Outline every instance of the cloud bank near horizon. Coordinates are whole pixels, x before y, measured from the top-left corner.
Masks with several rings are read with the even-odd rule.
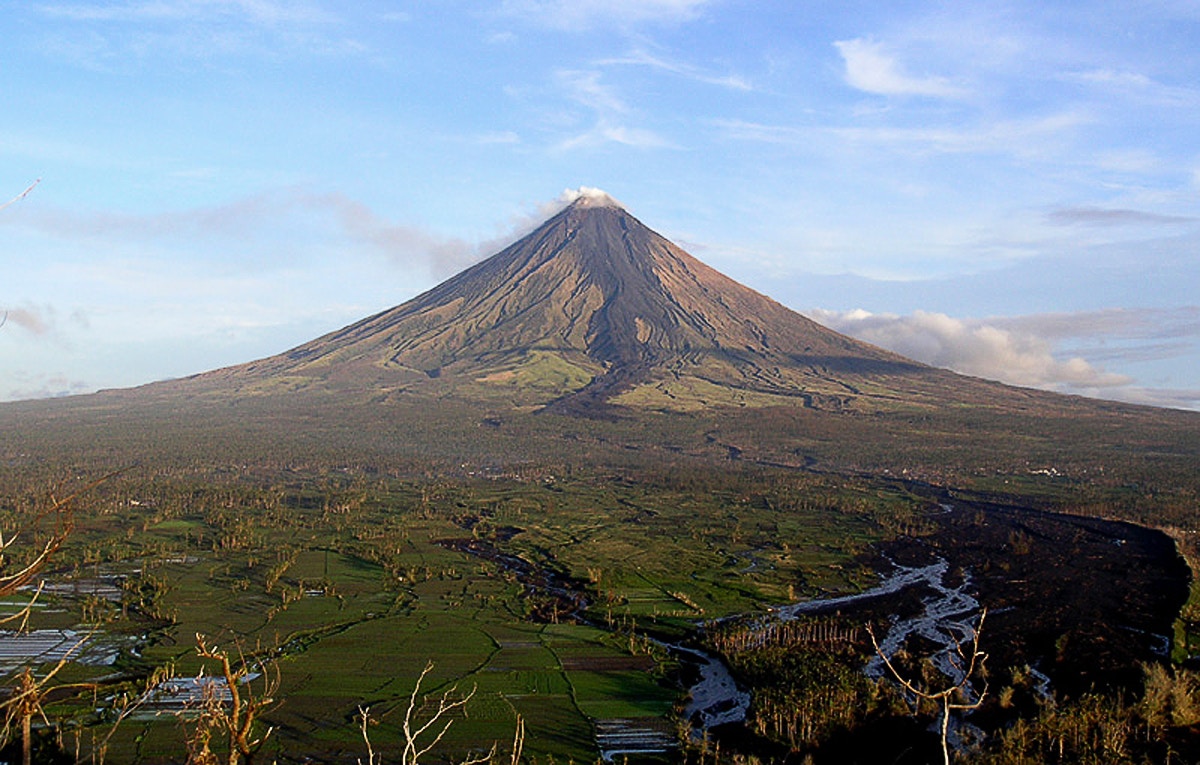
[[[917,310],[910,314],[874,313],[861,309],[842,311],[815,309],[806,312],[811,318],[835,330],[921,362],[961,373],[1024,387],[1175,408],[1197,408],[1200,404],[1200,390],[1150,390],[1139,385],[1133,376],[1106,371],[1100,361],[1134,361],[1190,352],[1189,341],[1200,339],[1200,308],[1189,307],[1173,311],[1124,309],[990,318],[956,318],[942,313]],[[1083,343],[1083,352],[1069,352],[1066,347]],[[1111,344],[1114,339],[1132,341],[1129,345]]]

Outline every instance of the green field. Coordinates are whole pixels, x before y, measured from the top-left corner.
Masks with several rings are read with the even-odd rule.
[[[105,633],[130,635],[131,644],[114,667],[69,669],[72,681],[99,677],[108,691],[135,686],[158,667],[184,678],[217,669],[196,656],[196,633],[252,663],[266,661],[278,677],[277,702],[262,718],[275,729],[263,752],[282,761],[349,758],[366,752],[357,720],[360,707],[371,709],[370,745],[387,760],[399,759],[401,724],[415,683],[427,664],[432,666],[420,692],[425,708],[444,693],[475,693],[438,749],[449,756],[510,744],[518,715],[525,721],[527,756],[586,762],[596,758],[593,724],[598,720],[650,718],[670,721],[682,693],[669,655],[646,640],[646,633],[682,638],[702,620],[756,610],[807,594],[854,589],[872,579],[855,557],[887,534],[890,517],[920,512],[921,501],[898,490],[869,489],[809,477],[767,485],[740,480],[717,482],[701,493],[671,482],[634,483],[609,474],[562,480],[422,481],[292,476],[286,483],[259,485],[241,480],[146,479],[130,471],[95,489],[47,579],[56,582],[116,581],[122,594],[95,620]],[[124,719],[107,744],[113,761],[167,762],[180,751],[185,730],[173,716],[161,714]],[[468,540],[525,562],[531,571],[548,572],[588,600],[585,613],[573,614],[500,560],[450,549],[449,540]],[[86,748],[109,729],[88,710],[66,699],[55,706]],[[84,616],[77,598],[53,595],[54,614],[34,614],[34,621],[77,626]]]

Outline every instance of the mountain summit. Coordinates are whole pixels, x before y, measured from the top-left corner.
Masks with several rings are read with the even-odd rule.
[[[643,224],[605,192],[586,188],[570,193],[568,205],[524,238],[410,301],[269,359],[208,374],[254,388],[286,378],[291,388],[318,384],[386,391],[438,390],[473,397],[501,396],[517,404],[575,411],[612,404],[688,410],[714,404],[763,405],[799,399],[812,408],[845,408],[858,399],[906,397],[955,377],[832,331],[715,271]]]

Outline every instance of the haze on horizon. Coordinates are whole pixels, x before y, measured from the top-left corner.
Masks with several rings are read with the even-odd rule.
[[[1194,139],[1200,114],[1200,8],[1164,0],[1137,7],[1093,0],[1063,8],[1020,2],[984,2],[961,8],[926,2],[883,8],[871,3],[734,3],[715,0],[506,0],[469,4],[285,2],[270,0],[130,0],[101,4],[57,0],[6,6],[5,111],[0,117],[0,200],[17,200],[0,211],[1,401],[136,385],[268,356],[402,302],[496,250],[545,218],[563,186],[604,189],[638,218],[713,267],[830,327],[929,363],[1016,384],[1144,403],[1200,409],[1200,155]]]

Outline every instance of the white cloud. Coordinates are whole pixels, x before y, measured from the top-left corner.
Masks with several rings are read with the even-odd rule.
[[[562,70],[556,74],[557,81],[564,86],[569,96],[574,100],[602,114],[619,114],[627,112],[628,108],[613,88],[601,83],[601,73],[596,71]]]
[[[861,38],[834,42],[845,63],[845,78],[847,83],[857,89],[874,94],[894,96],[921,96],[941,98],[960,98],[966,94],[965,90],[944,77],[930,76],[921,77],[908,74],[893,56],[887,54],[881,43]]]
[[[1128,148],[1100,151],[1094,156],[1095,167],[1106,171],[1127,174],[1136,174],[1140,175],[1160,172],[1166,169],[1174,171],[1172,163],[1166,162],[1153,152],[1144,148]]]
[[[1017,385],[1071,392],[1081,389],[1110,389],[1129,385],[1132,381],[1129,377],[1105,372],[1080,357],[1057,358],[1051,341],[1032,332],[1015,327],[1007,328],[985,320],[963,320],[939,313],[919,311],[907,316],[869,313],[860,309],[847,312],[811,311],[814,319],[834,329],[925,363],[967,374]]]
[[[618,201],[602,189],[586,186],[582,186],[576,189],[565,189],[554,202],[548,205],[542,205],[541,209],[549,214],[553,213],[581,199],[591,206],[621,206]]]
[[[579,148],[588,148],[610,143],[645,149],[656,148],[676,148],[673,143],[650,130],[626,127],[622,125],[612,125],[601,121],[588,131],[560,142],[554,147],[559,151],[566,151]]]
[[[1200,91],[1193,88],[1168,85],[1157,81],[1141,73],[1124,70],[1108,69],[1093,69],[1066,76],[1066,80],[1078,82],[1101,90],[1105,96],[1151,105],[1169,107],[1193,107],[1200,103]]]
[[[976,319],[957,319],[944,314],[918,311],[910,315],[872,313],[862,310],[840,312],[815,309],[808,314],[827,326],[917,360],[963,373],[1023,386],[1140,404],[1200,410],[1200,389],[1148,387],[1132,377],[1106,372],[1100,364],[1110,363],[1135,367],[1146,362],[1172,361],[1191,357],[1200,341],[1200,306],[1186,306],[1172,309],[1112,309]]]
[[[716,120],[712,123],[729,138],[736,140],[742,140],[772,144],[787,145],[802,145],[816,133],[815,129],[790,126],[772,125],[735,119],[729,120]]]
[[[0,390],[0,401],[15,401],[27,399],[35,399],[61,397],[94,391],[95,387],[83,381],[70,379],[62,374],[31,374],[18,371],[12,374],[11,378]]]
[[[1056,343],[1070,342],[1091,360],[1127,362],[1174,358],[1191,353],[1190,344],[1200,344],[1200,306],[1183,306],[1175,308],[1117,308],[1066,313],[1051,313],[989,319],[990,323],[1015,332],[1034,335]]]
[[[1108,392],[1080,390],[1079,394],[1159,407],[1200,410],[1200,389],[1179,389],[1130,387],[1113,392]]]

